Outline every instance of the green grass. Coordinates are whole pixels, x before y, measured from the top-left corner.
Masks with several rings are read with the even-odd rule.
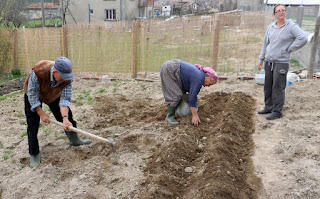
[[[23,115],[22,111],[19,111],[17,115],[18,118],[20,119],[24,118],[24,113]]]
[[[49,136],[52,132],[53,131],[49,128],[45,128],[43,129],[44,133],[45,136]]]
[[[23,91],[19,91],[21,92],[11,94],[9,95],[4,96],[0,97],[0,101],[4,100],[8,98],[13,97],[17,95],[23,94],[25,92]]]
[[[26,136],[27,136],[27,131],[23,131],[25,132],[21,133],[20,137],[22,138]]]
[[[27,76],[25,75],[16,75],[1,73],[0,71],[0,84],[4,83],[11,80],[21,78]]]
[[[300,64],[298,60],[292,58],[290,61],[290,68],[295,69],[299,69],[300,68]]]
[[[103,93],[107,91],[103,88],[100,88],[102,89],[98,89],[100,90],[95,93],[96,94]]]
[[[315,16],[304,16],[302,20],[302,26],[301,28],[306,31],[309,32],[314,32],[316,21],[317,17]],[[296,23],[297,18],[296,16],[292,16],[291,19]]]
[[[7,160],[8,159],[8,155],[4,155],[3,158],[3,160]]]
[[[61,139],[65,139],[67,137],[65,136],[59,136],[56,138],[57,140]]]
[[[41,19],[39,20],[31,20],[24,23],[20,26],[21,29],[24,25],[25,28],[35,28],[42,27],[42,21]],[[53,19],[46,19],[45,22],[46,27],[54,27],[56,23],[58,25],[56,26],[61,26],[62,23],[61,18],[57,18]],[[12,23],[10,21],[9,25],[10,27],[14,27]],[[4,26],[2,25],[0,25],[0,28],[4,28]]]

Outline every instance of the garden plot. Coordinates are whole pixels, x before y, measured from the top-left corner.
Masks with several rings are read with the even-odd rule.
[[[166,106],[163,99],[160,82],[126,81],[113,81],[108,83],[77,78],[75,82],[71,109],[78,124],[78,128],[108,139],[113,138],[118,144],[113,153],[106,157],[105,155],[110,149],[107,145],[94,140],[89,146],[70,147],[62,129],[52,124],[41,124],[38,136],[42,158],[42,162],[39,167],[32,169],[28,167],[29,160],[23,104],[23,95],[18,95],[1,101],[0,110],[1,123],[0,128],[0,166],[0,198],[200,198],[316,198],[320,195],[319,184],[319,145],[320,141],[318,124],[320,113],[317,108],[320,102],[316,93],[320,92],[317,80],[296,83],[287,88],[283,119],[268,122],[263,116],[256,114],[257,110],[263,107],[263,86],[256,85],[253,80],[243,81],[238,80],[221,82],[211,87],[202,89],[199,96],[200,105],[199,114],[202,123],[197,127],[191,126],[191,117],[177,117],[181,124],[177,126],[170,126],[164,120],[166,113]],[[44,105],[44,110],[48,113],[48,108]]]

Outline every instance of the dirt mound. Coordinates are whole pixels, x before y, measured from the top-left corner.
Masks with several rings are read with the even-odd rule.
[[[253,121],[255,102],[250,96],[238,92],[233,94],[221,93],[213,93],[200,99],[201,106],[199,110],[203,119],[199,127],[195,127],[190,124],[191,117],[177,118],[182,124],[178,126],[167,126],[159,133],[172,133],[167,142],[159,144],[152,154],[144,169],[146,179],[139,185],[139,191],[132,194],[133,198],[209,198],[216,196],[220,198],[257,198],[257,193],[262,186],[260,181],[253,173],[253,167],[250,157],[253,152],[254,146],[251,136],[254,131],[254,125]],[[166,113],[165,106],[150,106],[152,99],[128,99],[122,95],[115,100],[110,97],[97,97],[95,111],[99,117],[96,122],[96,127],[103,128],[115,125],[128,126],[132,128],[137,127],[142,124],[163,121]],[[129,135],[120,140],[122,147],[121,151],[140,151],[139,144],[154,141],[140,135]]]
[[[162,121],[166,114],[166,110],[165,105],[161,106],[153,106],[152,103],[153,100],[151,98],[141,99],[128,99],[124,96],[116,96],[116,100],[112,97],[104,96],[95,98],[96,105],[94,109],[98,116],[95,122],[95,128],[103,128],[112,126],[116,125],[125,126],[134,126],[136,127],[142,124],[155,122],[158,121]]]
[[[256,104],[252,98],[241,93],[228,94],[224,93],[213,93],[204,97],[199,111],[205,119],[199,127],[193,127],[190,123],[190,117],[183,118],[181,128],[167,127],[172,134],[172,139],[167,143],[162,145],[152,156],[151,160],[145,169],[146,179],[140,186],[140,189],[134,197],[139,198],[211,198],[214,196],[218,198],[257,198],[257,191],[262,187],[260,181],[253,173],[253,167],[250,157],[253,152],[253,143],[251,135],[254,131],[253,116],[253,108]]]
[[[23,78],[19,78],[8,81],[0,84],[0,96],[8,94],[16,91],[24,89],[23,88],[23,87],[26,77],[21,77]]]

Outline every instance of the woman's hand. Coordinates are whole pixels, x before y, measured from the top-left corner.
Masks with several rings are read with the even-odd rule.
[[[192,123],[194,126],[198,126],[200,123],[200,117],[199,119],[198,115],[194,116],[192,116]]]
[[[261,70],[262,68],[262,64],[260,62],[258,65],[258,70]]]
[[[198,116],[197,112],[196,107],[190,107],[192,114],[192,123],[194,126],[198,126],[200,123],[200,118]]]

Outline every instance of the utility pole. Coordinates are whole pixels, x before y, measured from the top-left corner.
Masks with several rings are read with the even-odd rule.
[[[41,0],[41,4],[42,18],[42,27],[45,27],[45,22],[44,9],[44,0]]]
[[[180,17],[182,17],[182,0],[180,0]],[[172,6],[173,8],[173,5]]]
[[[88,3],[88,22],[90,26],[90,3]]]

